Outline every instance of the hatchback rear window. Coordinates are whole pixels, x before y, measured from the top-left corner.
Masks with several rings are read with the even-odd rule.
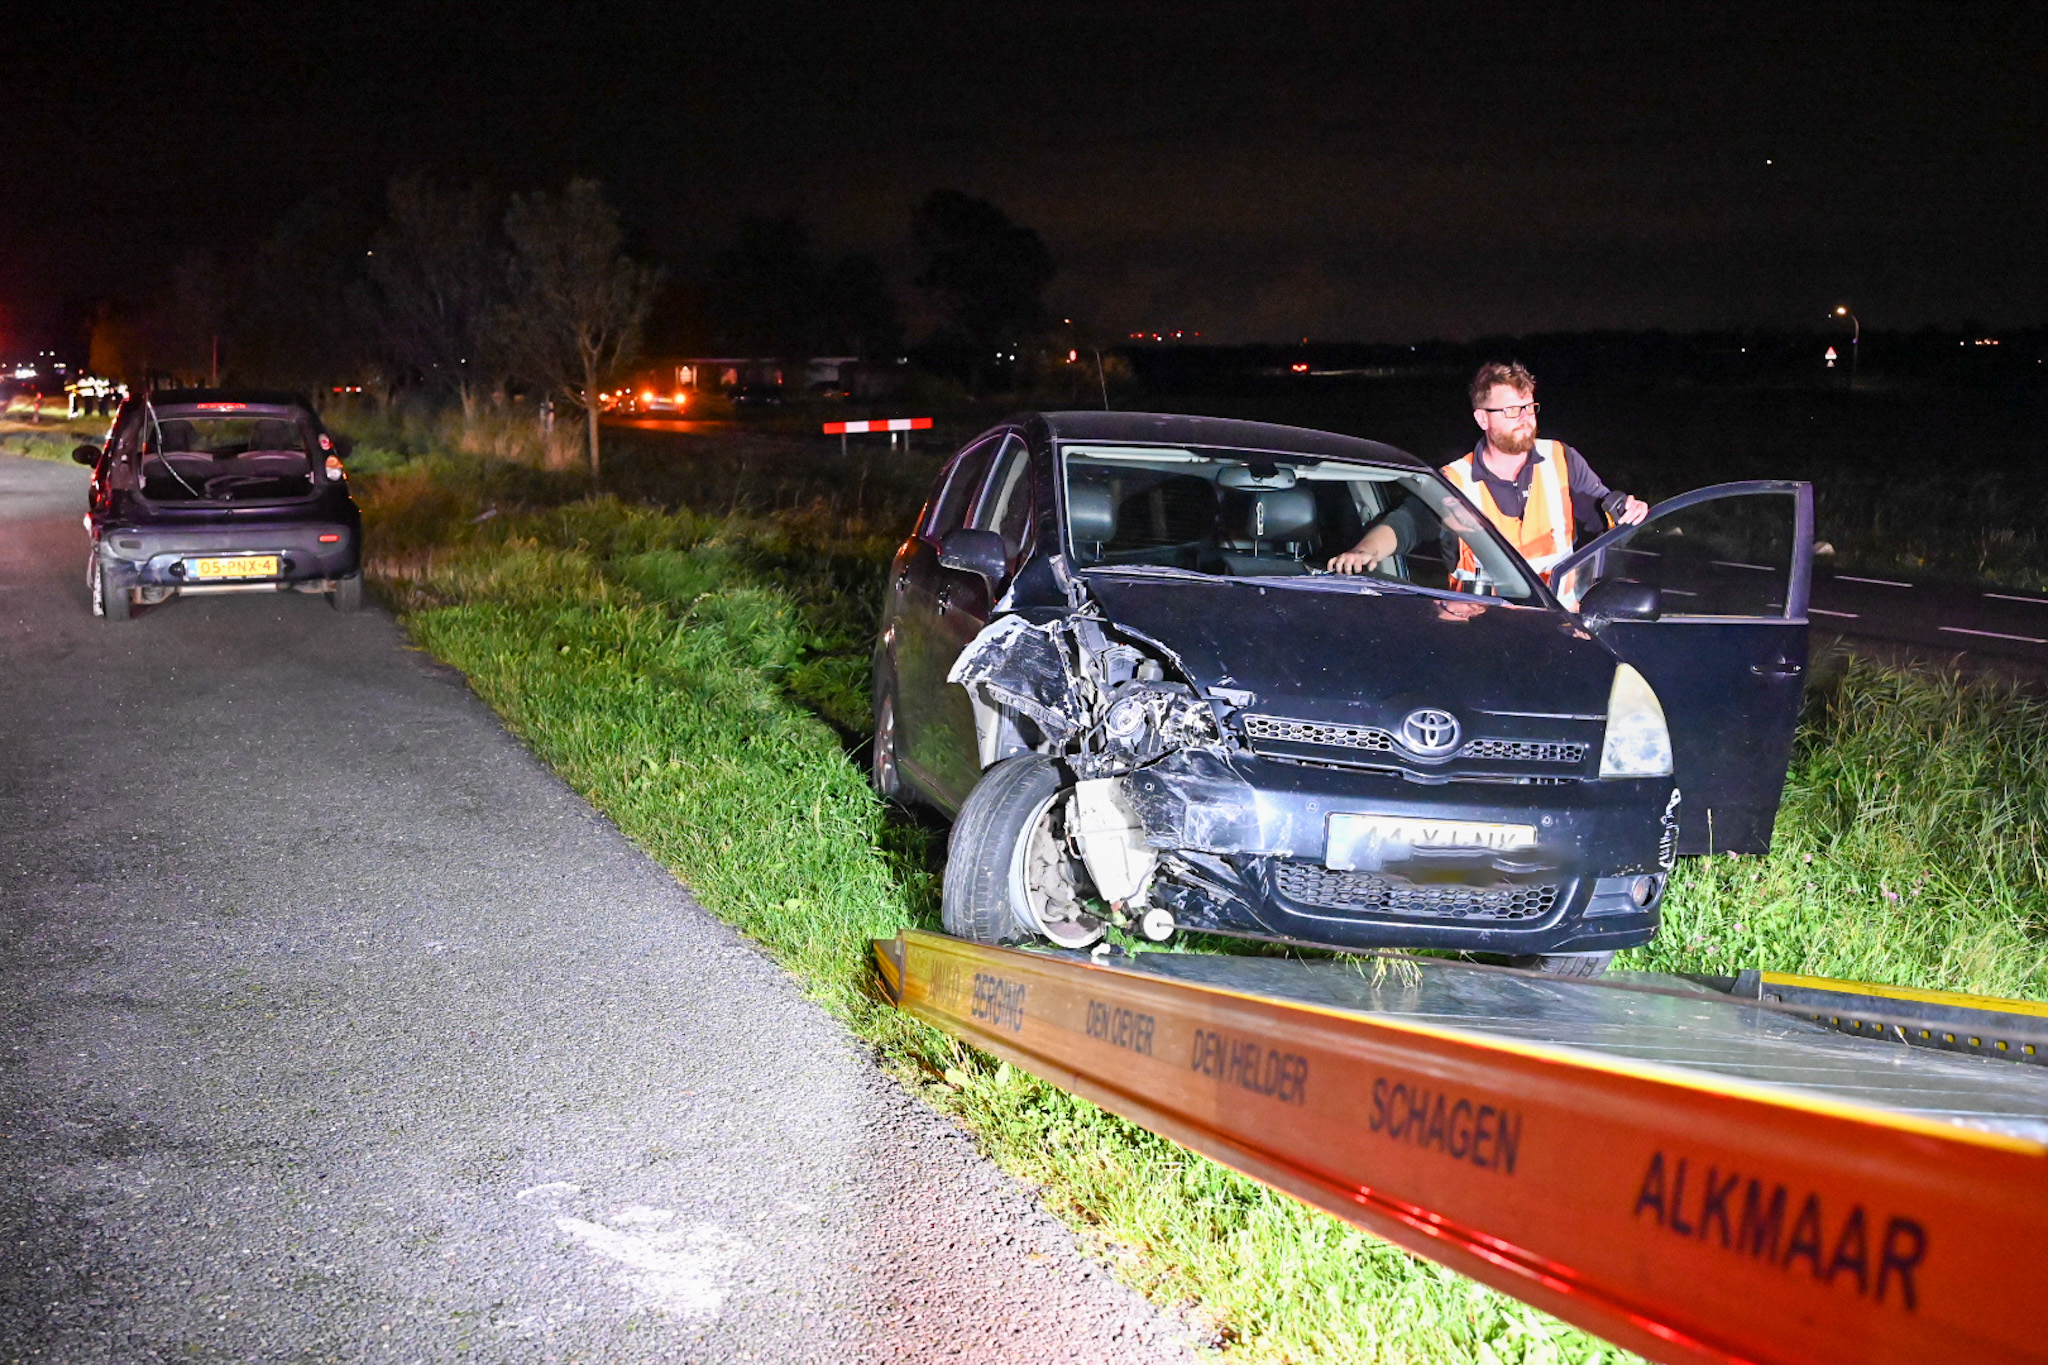
[[[307,496],[315,490],[315,475],[310,428],[289,416],[199,413],[176,416],[157,416],[144,427],[142,453],[143,495],[151,500],[224,502],[271,501]]]

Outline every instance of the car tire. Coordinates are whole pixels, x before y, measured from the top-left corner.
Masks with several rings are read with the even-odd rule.
[[[110,622],[125,622],[131,618],[132,604],[128,589],[113,581],[105,562],[98,562],[94,571],[94,612]]]
[[[870,758],[870,779],[874,790],[886,801],[902,802],[905,798],[905,791],[897,758],[896,719],[897,711],[894,688],[883,688],[876,697],[874,728]]]
[[[1067,849],[1061,826],[1069,783],[1060,766],[1040,755],[1029,754],[1008,759],[987,770],[961,809],[950,838],[941,905],[942,925],[949,934],[976,942],[995,944],[1044,937],[1064,948],[1085,948],[1101,937],[1106,927],[1085,909],[1085,871]]]
[[[363,603],[363,581],[359,572],[335,579],[329,598],[335,610],[344,613],[353,613],[361,610]]]
[[[1520,956],[1509,959],[1509,965],[1553,976],[1581,978],[1599,977],[1607,972],[1616,954],[1610,952],[1546,954]]]

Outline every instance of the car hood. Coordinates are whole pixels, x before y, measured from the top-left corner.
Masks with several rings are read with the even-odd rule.
[[[1205,692],[1218,687],[1255,692],[1252,709],[1310,719],[1391,725],[1416,706],[1433,706],[1464,715],[1483,712],[1562,717],[1604,716],[1617,659],[1559,609],[1515,606],[1484,599],[1273,586],[1253,580],[1146,579],[1090,573],[1086,583],[1112,622],[1168,648]]]

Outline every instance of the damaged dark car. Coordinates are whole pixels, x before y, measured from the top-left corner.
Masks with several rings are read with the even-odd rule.
[[[77,447],[73,459],[94,469],[85,523],[92,542],[86,572],[93,613],[109,621],[127,621],[137,606],[154,606],[184,595],[292,591],[324,593],[338,611],[356,611],[363,603],[360,564],[361,520],[346,481],[345,442],[329,433],[305,399],[294,394],[249,391],[181,390],[140,395],[123,404],[103,445]]]
[[[885,796],[922,802],[954,818],[941,911],[948,932],[981,941],[1090,946],[1113,924],[1161,941],[1181,929],[1336,948],[1433,948],[1494,954],[1542,970],[1589,975],[1657,932],[1665,882],[1679,852],[1767,850],[1801,698],[1812,530],[1810,487],[1759,480],[1690,492],[1587,544],[1544,582],[1428,464],[1387,445],[1328,433],[1223,419],[1085,412],[1022,415],[973,440],[950,460],[893,567],[876,658],[874,780]],[[1426,531],[1369,575],[1332,575],[1323,565],[1393,515]],[[1484,592],[1452,576],[1468,550]]]

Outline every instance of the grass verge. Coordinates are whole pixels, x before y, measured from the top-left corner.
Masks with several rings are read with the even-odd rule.
[[[54,462],[70,462],[73,449],[82,443],[98,444],[105,437],[108,427],[108,418],[65,419],[60,415],[54,415],[41,422],[31,423],[17,417],[0,419],[0,453]]]
[[[752,935],[916,1090],[969,1125],[999,1164],[1040,1186],[1047,1204],[1086,1234],[1123,1277],[1162,1304],[1183,1306],[1232,1360],[1584,1361],[1623,1357],[1572,1328],[1297,1204],[896,1014],[870,994],[866,940],[935,921],[934,834],[891,815],[868,791],[846,741],[864,732],[866,651],[887,541],[816,506],[753,516],[658,510],[602,498],[502,512],[530,475],[480,476],[472,465],[428,461],[365,482],[375,579],[421,643],[456,667],[544,759],[693,889],[704,906]],[[1773,857],[1689,863],[1673,885],[1666,935],[1630,965],[1696,971],[1756,966],[2015,995],[2042,995],[2044,797],[2040,763],[2048,728],[2039,704],[2007,689],[1858,667],[1810,707]]]

